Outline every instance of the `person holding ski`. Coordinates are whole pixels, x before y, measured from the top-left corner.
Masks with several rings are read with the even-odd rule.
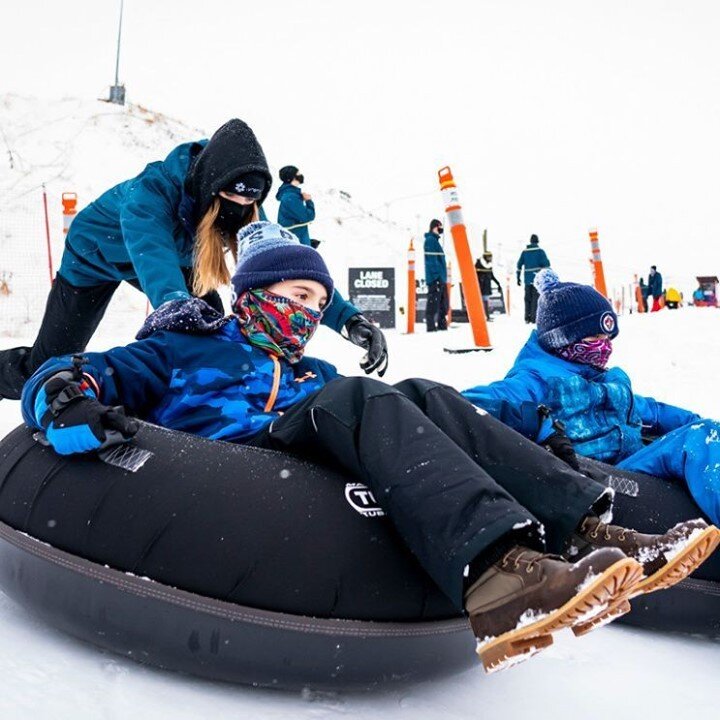
[[[275,195],[279,203],[278,218],[278,224],[291,229],[303,245],[313,245],[310,236],[309,225],[315,218],[315,206],[311,195],[300,188],[305,180],[304,175],[300,173],[297,167],[291,165],[281,168],[279,175],[282,184]]]
[[[590,286],[561,281],[552,270],[543,270],[534,281],[540,294],[536,329],[531,334],[504,380],[464,390],[463,396],[479,408],[489,412],[527,437],[545,445],[554,420],[560,421],[573,448],[578,454],[615,465],[619,468],[684,482],[696,503],[713,522],[720,523],[720,422],[703,418],[696,413],[634,393],[630,378],[620,367],[607,367],[619,329],[617,317],[609,301]],[[537,413],[539,404],[548,409],[545,417]]]
[[[536,321],[538,294],[533,284],[535,276],[541,269],[550,267],[550,262],[544,250],[539,247],[539,239],[536,234],[532,234],[528,245],[521,253],[516,266],[517,286],[524,284],[525,323],[533,325]],[[523,276],[521,283],[521,272]]]
[[[642,535],[605,524],[601,518],[613,501],[607,488],[583,476],[487,414],[480,413],[449,386],[416,378],[392,386],[367,377],[341,377],[329,363],[305,356],[305,348],[334,294],[334,283],[320,255],[278,225],[256,221],[238,233],[238,263],[232,278],[234,314],[226,318],[199,300],[173,300],[150,315],[135,344],[81,357],[58,357],[46,362],[24,387],[22,408],[26,423],[41,430],[58,454],[90,452],[133,435],[138,423],[124,411],[163,426],[207,437],[292,453],[315,462],[332,463],[369,487],[407,545],[440,588],[469,616],[485,669],[493,670],[550,645],[554,631],[569,626],[579,635],[628,611],[630,595],[653,591],[701,562],[720,539],[718,531],[701,521],[684,522],[663,535]],[[544,551],[563,552],[571,540],[576,553],[571,561]]]
[[[150,163],[139,175],[108,190],[77,215],[66,238],[61,264],[50,292],[40,330],[33,346],[0,351],[0,398],[19,399],[24,382],[49,356],[84,350],[98,326],[117,287],[125,280],[144,292],[155,309],[167,302],[200,297],[215,309],[223,309],[217,288],[230,282],[225,253],[236,254],[235,235],[240,228],[255,220],[273,182],[262,148],[248,124],[234,118],[219,128],[209,141],[204,139],[179,145],[162,161]],[[359,310],[336,293],[332,305],[324,314],[324,323],[368,351],[362,362],[365,371],[383,373],[387,363],[387,346],[382,332],[360,314]]]

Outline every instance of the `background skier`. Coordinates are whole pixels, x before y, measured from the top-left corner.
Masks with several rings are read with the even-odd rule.
[[[315,206],[311,195],[302,190],[301,186],[304,182],[304,175],[300,173],[297,167],[290,165],[282,168],[279,173],[282,183],[275,197],[279,201],[278,222],[281,226],[291,229],[303,245],[311,245],[309,225],[315,218]]]
[[[482,258],[478,258],[475,265],[477,275],[486,317],[488,321],[492,320],[490,313],[489,303],[489,299],[492,294],[492,284],[495,284],[501,298],[503,297],[502,288],[494,274],[492,265],[493,257],[492,252],[486,251],[482,254]]]
[[[661,308],[660,301],[663,295],[663,282],[662,275],[657,271],[657,267],[653,265],[650,270],[648,278],[648,295],[653,297],[653,303],[650,312],[658,312]]]

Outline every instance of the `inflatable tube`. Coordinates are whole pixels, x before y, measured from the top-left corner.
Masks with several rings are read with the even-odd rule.
[[[275,452],[215,442],[144,424],[130,449],[118,449],[106,462],[94,456],[61,457],[34,440],[32,431],[19,427],[0,443],[0,588],[23,605],[79,638],[146,663],[214,679],[258,685],[297,688],[368,687],[392,680],[413,680],[455,672],[475,664],[474,643],[467,624],[406,549],[366,488],[333,472]]]
[[[214,679],[287,688],[371,687],[392,680],[414,680],[455,672],[476,662],[467,624],[405,548],[367,489],[335,472],[278,453],[217,442],[143,425],[132,446],[118,449],[102,460],[94,456],[63,458],[36,442],[28,428],[18,428],[0,443],[0,589],[59,628],[89,642],[149,664]],[[637,599],[626,621],[639,626],[720,636],[720,555],[716,554],[692,578],[673,589]],[[663,530],[678,521],[700,513],[681,485],[605,467],[616,493],[616,521],[645,530]]]

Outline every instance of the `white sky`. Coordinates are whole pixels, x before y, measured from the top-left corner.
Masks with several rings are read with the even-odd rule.
[[[534,231],[557,264],[587,269],[588,227],[599,227],[602,250],[620,283],[655,262],[668,276],[720,271],[720,42],[720,3],[715,0],[525,0],[425,1],[262,0],[254,3],[223,0],[126,0],[120,75],[130,99],[211,131],[232,116],[240,116],[254,127],[274,168],[293,163],[304,171],[310,187],[340,187],[371,208],[398,197],[435,191],[437,170],[447,163],[453,168],[472,231],[488,226],[491,244],[510,258]],[[118,0],[66,0],[61,3],[0,0],[0,90],[36,95],[104,97],[113,78]],[[389,207],[389,216],[414,228],[442,212],[438,193],[426,197],[396,202]]]

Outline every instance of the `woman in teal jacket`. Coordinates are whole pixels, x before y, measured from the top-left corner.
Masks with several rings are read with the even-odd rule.
[[[486,410],[531,439],[544,443],[551,431],[552,419],[561,421],[576,453],[616,465],[620,468],[672,479],[684,480],[698,505],[715,522],[720,521],[720,424],[689,411],[633,393],[629,376],[619,368],[605,369],[612,350],[612,339],[618,335],[617,318],[609,302],[591,287],[572,283],[561,283],[553,271],[544,269],[535,280],[540,294],[537,327],[517,357],[511,370],[503,380],[463,391],[463,395],[474,404]],[[541,404],[550,410],[550,419],[537,411]]]
[[[85,350],[120,282],[127,281],[144,292],[155,309],[172,300],[190,300],[192,296],[201,297],[214,308],[223,310],[216,288],[228,284],[230,278],[225,259],[227,250],[236,256],[236,233],[258,216],[273,181],[262,149],[249,125],[234,118],[221,127],[209,141],[205,139],[177,146],[164,161],[150,163],[138,176],[111,188],[78,214],[68,232],[61,264],[50,293],[41,327],[33,347],[21,347],[0,352],[0,398],[19,399],[24,382],[47,358]],[[336,294],[322,321],[368,351],[362,365],[366,372],[383,371],[387,361],[387,349],[382,332],[366,320],[353,305]]]

